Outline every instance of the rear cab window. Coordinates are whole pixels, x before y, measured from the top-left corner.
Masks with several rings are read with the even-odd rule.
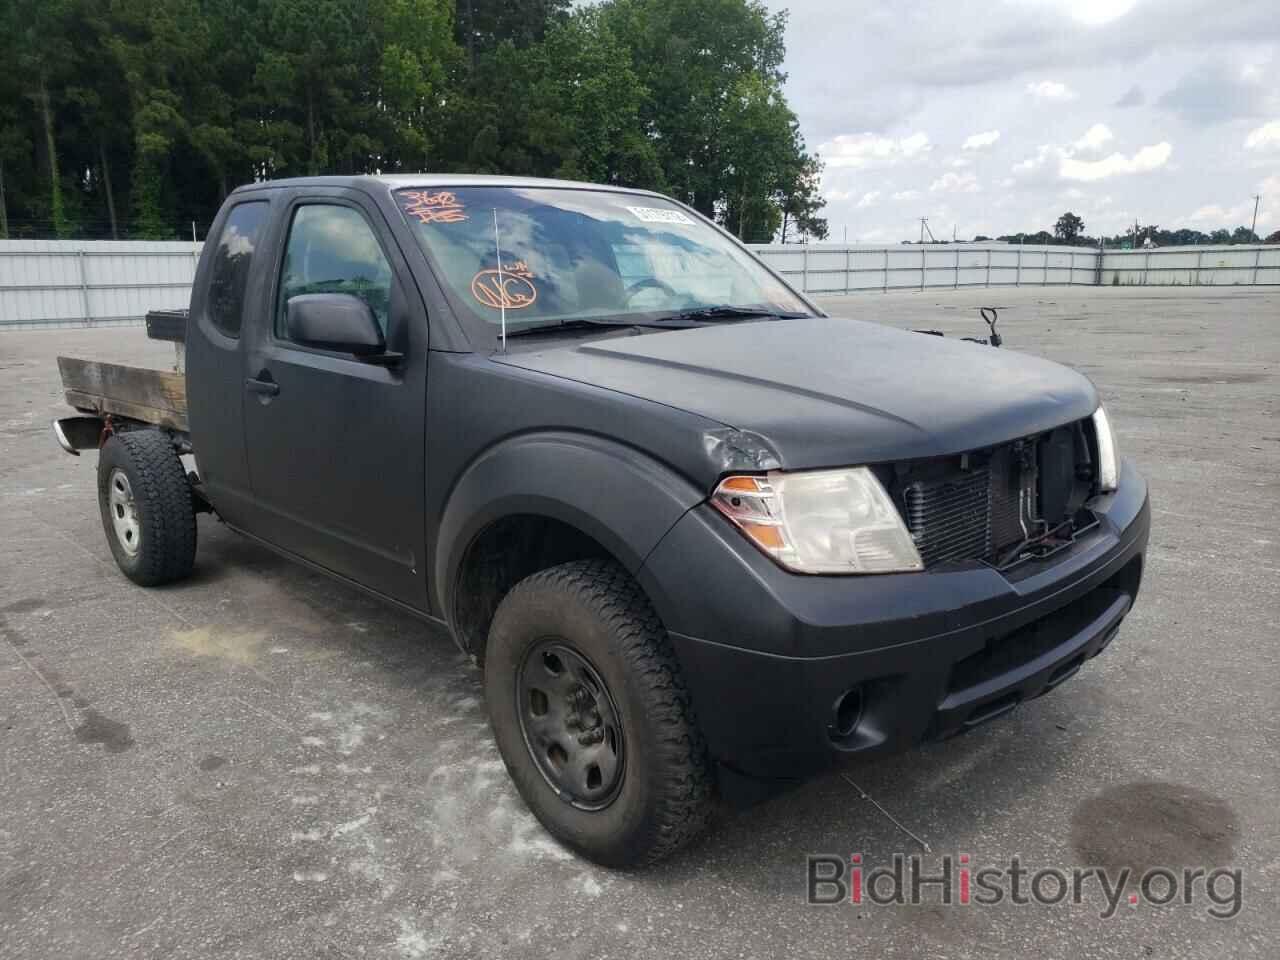
[[[265,201],[250,201],[238,204],[230,210],[218,238],[208,290],[208,316],[214,327],[225,336],[239,338],[243,318],[245,291],[250,272],[252,257],[262,230],[267,221],[269,204]]]

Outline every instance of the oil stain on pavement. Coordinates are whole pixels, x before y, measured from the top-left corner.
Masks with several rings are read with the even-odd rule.
[[[102,744],[108,753],[120,753],[135,745],[128,725],[111,719],[90,708],[83,712],[82,722],[73,731],[78,742],[88,744]]]
[[[1152,867],[1180,868],[1189,866],[1218,867],[1232,863],[1235,842],[1239,835],[1239,821],[1232,807],[1223,800],[1197,788],[1175,783],[1148,781],[1111,786],[1078,805],[1072,817],[1072,846],[1082,863],[1114,869],[1129,868],[1138,874]]]

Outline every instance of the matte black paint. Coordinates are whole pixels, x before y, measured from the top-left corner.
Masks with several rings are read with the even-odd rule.
[[[686,330],[575,332],[530,339],[500,355],[492,330],[456,318],[390,196],[397,187],[478,183],[547,186],[547,182],[471,177],[389,177],[282,181],[238,189],[227,202],[268,199],[271,209],[254,259],[240,339],[224,337],[207,319],[208,254],[197,270],[187,347],[191,434],[208,498],[228,523],[283,552],[436,620],[452,621],[454,585],[467,547],[490,523],[517,513],[554,517],[592,537],[639,578],[676,643],[709,743],[726,770],[761,777],[799,777],[843,750],[900,746],[952,723],[944,692],[947,670],[996,634],[1051,613],[1143,555],[1149,522],[1144,481],[1126,462],[1119,492],[1090,502],[1104,522],[1066,553],[1004,573],[975,563],[927,573],[862,577],[808,577],[785,573],[704,504],[711,487],[728,472],[878,463],[978,449],[1083,419],[1098,405],[1091,382],[1062,366],[1016,353],[829,317],[722,324]],[[386,348],[403,356],[387,367],[278,339],[272,326],[285,230],[297,204],[320,201],[352,205],[369,221],[395,273]],[[985,692],[983,703],[1044,691],[1078,666],[1071,657],[1097,652],[1113,635],[1110,620],[1091,633],[1063,640],[1063,660]],[[827,715],[842,692],[867,681],[868,715],[855,743],[834,745],[826,733]],[[226,217],[225,206],[210,235],[216,238]]]
[[[1098,404],[1096,393],[1088,379],[1058,364],[1006,350],[977,350],[964,341],[919,335],[865,322],[827,317],[722,325],[599,342],[501,358],[505,362],[685,408],[726,425],[751,430],[775,450],[784,468],[850,465],[951,454],[990,446],[1089,416]]]

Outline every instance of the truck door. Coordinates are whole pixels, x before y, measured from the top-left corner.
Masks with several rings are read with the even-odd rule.
[[[246,525],[252,498],[245,455],[242,413],[244,391],[242,330],[248,305],[260,300],[264,261],[271,261],[271,201],[267,193],[258,191],[228,205],[214,222],[194,285],[186,336],[185,363],[189,423],[198,470],[205,492],[227,524]]]
[[[322,188],[297,193],[288,204],[272,282],[247,335],[244,376],[244,436],[256,514],[249,531],[277,546],[419,610],[428,609],[424,565],[424,428],[427,331],[422,301],[380,211],[358,191]],[[388,349],[403,355],[399,362],[388,365],[291,342],[284,322],[287,300],[302,293],[350,293],[366,301],[386,336]]]

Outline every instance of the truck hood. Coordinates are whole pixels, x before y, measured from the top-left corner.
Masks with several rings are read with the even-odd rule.
[[[573,346],[493,357],[500,362],[617,391],[688,411],[728,427],[721,437],[708,439],[708,454],[725,459],[726,468],[809,468],[938,456],[977,449],[1049,429],[1091,415],[1099,400],[1089,379],[1058,364],[1024,354],[842,318],[814,317],[788,320],[729,324],[591,341]],[[711,449],[719,443],[733,448],[731,459]]]

